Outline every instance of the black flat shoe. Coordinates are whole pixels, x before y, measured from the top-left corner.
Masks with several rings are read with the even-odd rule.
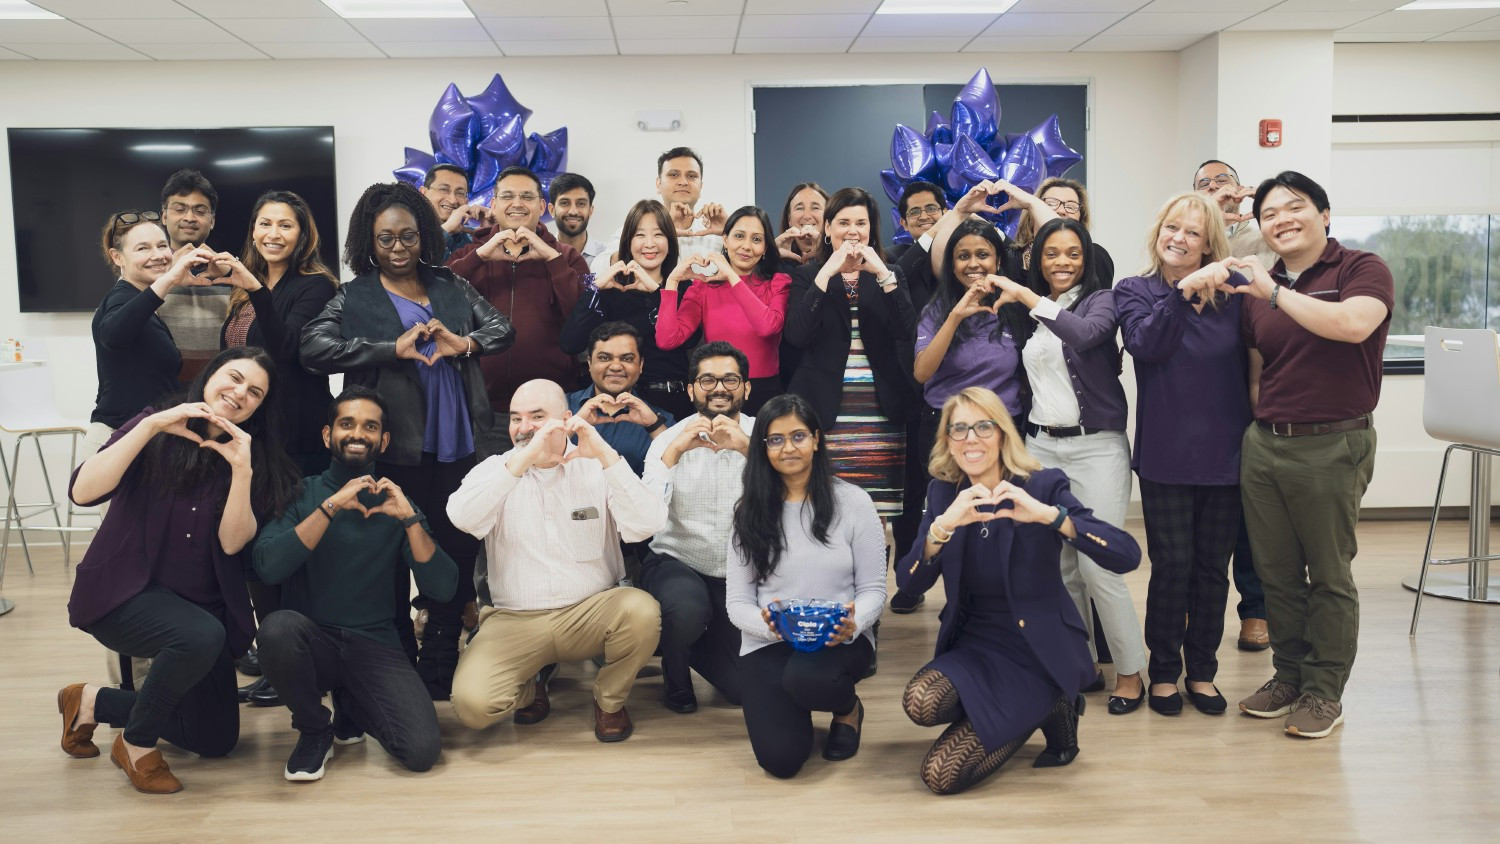
[[[1215,685],[1213,696],[1194,692],[1189,688],[1187,697],[1199,712],[1211,715],[1223,715],[1227,709],[1227,702]]]
[[[1183,708],[1183,699],[1181,694],[1174,689],[1173,693],[1169,695],[1158,695],[1148,694],[1147,704],[1151,710],[1163,715],[1177,715],[1181,713]]]
[[[275,706],[280,705],[279,695],[266,677],[262,676],[253,682],[237,689],[237,695],[240,702],[256,706]]]
[[[662,705],[669,710],[679,714],[690,714],[698,711],[698,704],[694,691],[690,688],[684,692],[671,692],[663,694]]]
[[[913,613],[922,606],[925,601],[925,593],[913,595],[898,590],[890,601],[890,608],[893,613],[900,614],[906,614]]]
[[[836,721],[831,724],[829,735],[822,753],[824,759],[831,761],[843,761],[856,755],[859,749],[864,709],[861,701],[856,702],[857,711],[856,726],[852,726]]]
[[[1086,705],[1086,699],[1080,694],[1074,700],[1071,718],[1072,723],[1071,740],[1066,746],[1058,748],[1047,747],[1041,752],[1033,763],[1034,768],[1064,767],[1074,761],[1079,753],[1079,749],[1077,741],[1079,719],[1083,713]]]
[[[262,671],[258,657],[258,650],[252,646],[244,655],[235,660],[235,665],[238,671],[244,675],[257,677],[262,675]]]
[[[1134,698],[1128,698],[1112,695],[1108,698],[1107,707],[1108,712],[1113,715],[1124,715],[1136,711],[1142,704],[1148,695],[1144,687],[1141,694]]]
[[[1083,693],[1096,693],[1105,690],[1105,678],[1101,669],[1097,674],[1096,679],[1091,683],[1079,690]]]

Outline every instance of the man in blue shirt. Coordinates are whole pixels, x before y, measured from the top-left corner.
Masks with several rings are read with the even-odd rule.
[[[598,430],[604,440],[622,456],[639,477],[643,472],[644,459],[653,439],[676,422],[671,414],[648,404],[631,392],[641,374],[644,362],[640,350],[640,336],[636,329],[624,322],[616,321],[602,324],[590,334],[586,360],[592,384],[567,396],[569,409],[575,415],[580,415]]]

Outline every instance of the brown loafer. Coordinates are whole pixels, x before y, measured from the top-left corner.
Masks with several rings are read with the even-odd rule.
[[[627,711],[623,706],[618,712],[608,713],[601,709],[596,701],[594,705],[595,722],[595,734],[597,739],[602,742],[618,742],[629,738],[633,731],[633,724]]]
[[[110,756],[112,762],[124,771],[137,791],[148,794],[171,794],[182,790],[182,784],[170,771],[159,750],[153,750],[144,756],[134,766],[130,762],[124,741],[122,732],[114,742]]]
[[[463,629],[467,632],[472,632],[478,626],[478,616],[477,603],[474,601],[469,601],[464,608],[462,616],[462,622]]]
[[[1245,651],[1261,651],[1270,647],[1267,623],[1265,619],[1248,618],[1242,621],[1241,629],[1237,643],[1238,649]]]
[[[65,753],[76,758],[92,758],[100,755],[100,749],[91,741],[97,724],[73,726],[81,708],[81,701],[85,683],[78,683],[63,688],[57,695],[58,709],[63,719],[63,730],[60,744]]]
[[[527,706],[516,711],[514,717],[514,722],[519,725],[530,725],[538,723],[547,718],[550,713],[550,702],[547,691],[547,687],[556,669],[555,665],[544,669],[537,676],[534,682],[535,694],[533,702]]]

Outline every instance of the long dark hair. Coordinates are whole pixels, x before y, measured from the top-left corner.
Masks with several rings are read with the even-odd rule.
[[[648,214],[653,215],[660,229],[667,237],[667,255],[660,268],[663,279],[670,275],[676,268],[680,255],[680,250],[675,226],[670,215],[659,200],[640,200],[629,210],[622,228],[617,254],[618,260],[628,264],[634,258],[631,246],[633,238],[643,218]],[[687,151],[676,158],[691,155],[691,151]]]
[[[262,194],[253,205],[250,225],[241,254],[241,263],[269,286],[269,265],[255,246],[254,233],[260,212],[266,205],[274,203],[284,204],[291,208],[298,223],[299,235],[288,264],[290,272],[306,276],[322,275],[336,289],[339,280],[324,263],[319,253],[321,241],[310,207],[300,195],[290,191],[272,190]],[[249,300],[249,293],[237,286],[232,293],[230,303],[230,317],[234,316]]]
[[[785,200],[781,214],[779,232],[785,232],[790,226],[791,206],[797,194],[806,189],[811,189],[820,195],[826,205],[830,195],[817,182],[801,182],[792,187]],[[794,238],[791,244],[791,250],[801,256],[801,247]]]
[[[374,249],[374,221],[384,211],[393,207],[402,207],[412,214],[416,221],[421,242],[419,260],[430,266],[442,266],[445,235],[430,202],[412,186],[402,182],[373,184],[362,194],[350,216],[342,261],[355,273],[367,272],[377,267]]]
[[[953,231],[948,239],[944,255],[944,270],[931,298],[924,308],[924,315],[931,315],[940,326],[968,290],[957,276],[954,257],[959,243],[964,237],[977,236],[988,242],[996,257],[996,274],[1003,271],[1002,259],[1005,254],[1005,246],[994,226],[986,221],[969,219],[960,223]],[[1018,344],[1029,327],[1025,309],[1018,303],[1010,303],[1001,307],[998,313],[999,319],[994,331],[996,340],[1004,330],[1009,329],[1012,337]],[[957,329],[956,338],[962,340],[974,335],[973,317],[965,319]]]
[[[1074,233],[1080,241],[1082,256],[1080,279],[1076,284],[1079,294],[1068,310],[1074,310],[1083,301],[1093,294],[1101,290],[1109,289],[1112,283],[1096,278],[1093,256],[1093,244],[1088,230],[1081,222],[1069,219],[1057,218],[1049,221],[1038,230],[1030,248],[1029,257],[1028,286],[1039,295],[1045,297],[1051,297],[1051,287],[1043,275],[1041,267],[1042,257],[1047,242],[1055,234],[1064,230]]]
[[[743,493],[734,510],[734,541],[737,547],[751,562],[758,582],[762,583],[774,573],[786,544],[783,523],[785,484],[780,474],[771,464],[765,442],[771,423],[789,415],[797,417],[816,437],[818,446],[811,456],[812,465],[803,510],[810,504],[812,512],[811,532],[819,542],[827,544],[829,529],[835,514],[834,485],[836,480],[828,453],[823,430],[811,405],[798,394],[783,393],[767,401],[756,416],[743,476]]]
[[[866,209],[870,222],[869,245],[884,262],[886,257],[882,244],[880,228],[880,210],[873,196],[861,187],[846,187],[835,192],[829,199],[824,212],[824,236],[818,259],[826,262],[833,252],[829,231],[832,222],[839,212],[851,207],[858,206]]]
[[[298,488],[297,470],[286,453],[278,413],[269,404],[278,400],[276,365],[270,356],[260,347],[233,347],[220,352],[204,368],[186,389],[162,400],[158,406],[162,409],[186,402],[203,402],[207,381],[223,366],[234,360],[251,360],[267,372],[269,389],[261,407],[238,426],[252,437],[251,467],[253,471],[250,494],[252,508],[262,524],[280,515],[290,503]],[[224,459],[211,449],[202,448],[183,438],[168,434],[158,434],[145,446],[142,485],[160,493],[191,494],[214,482],[228,471]],[[194,417],[187,422],[189,430],[206,440],[208,422]]]
[[[723,230],[723,254],[728,258],[729,250],[728,236],[735,224],[747,217],[756,219],[762,224],[765,251],[750,275],[754,278],[767,281],[779,271],[781,259],[775,243],[776,236],[772,230],[769,217],[764,210],[752,205],[747,205],[736,210],[727,218]]]

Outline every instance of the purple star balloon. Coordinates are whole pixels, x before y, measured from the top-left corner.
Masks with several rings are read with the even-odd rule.
[[[482,92],[468,98],[468,103],[477,115],[481,125],[474,134],[476,138],[483,138],[514,116],[520,115],[522,125],[533,114],[532,110],[520,104],[511,93],[499,74],[496,74]]]
[[[472,151],[470,135],[475,113],[455,84],[450,83],[439,100],[429,120],[429,134],[433,149],[458,166],[468,170],[472,164]]]
[[[958,171],[965,180],[972,183],[999,178],[999,171],[994,162],[976,140],[964,135],[960,135],[954,147],[952,170]]]
[[[407,147],[403,150],[405,154],[405,163],[393,171],[393,176],[398,180],[416,186],[421,186],[429,169],[437,163],[432,155],[417,149]]]
[[[568,139],[568,131],[565,126],[550,133],[542,134],[532,133],[528,139],[528,167],[537,172],[543,171],[562,172],[566,171]]]
[[[1000,167],[1000,177],[1028,193],[1035,193],[1046,172],[1039,147],[1027,138],[1018,140],[1008,152]]]
[[[924,135],[934,144],[940,143],[953,144],[953,128],[938,111],[932,111],[928,118]]]
[[[891,142],[891,159],[894,172],[904,180],[923,178],[935,171],[936,161],[933,146],[923,135],[904,125],[897,124]]]
[[[888,169],[880,171],[880,178],[885,194],[892,203],[897,203],[905,186],[905,181],[901,180],[893,170]]]
[[[1046,174],[1055,177],[1060,177],[1075,164],[1082,160],[1082,156],[1066,144],[1062,137],[1058,117],[1054,114],[1027,133],[1030,138],[1037,146],[1041,153]]]
[[[998,93],[986,69],[981,68],[961,90],[955,98],[951,122],[955,136],[966,133],[982,146],[987,145],[995,136],[1001,118],[1001,108]]]

